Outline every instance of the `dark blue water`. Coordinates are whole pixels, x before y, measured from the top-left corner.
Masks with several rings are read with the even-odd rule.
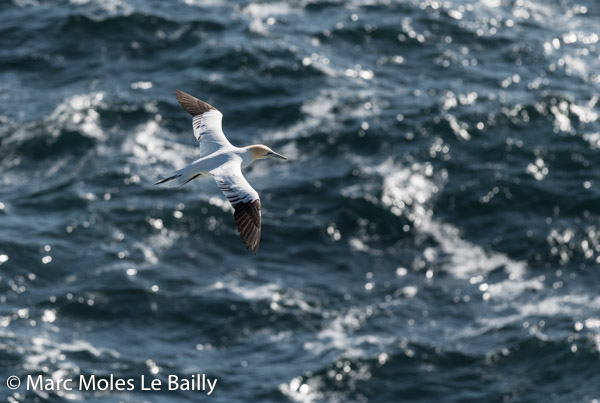
[[[488,0],[410,1],[381,0],[264,2],[197,0],[5,0],[0,3],[0,393],[2,401],[187,402],[197,401],[302,402],[597,402],[600,397],[600,72],[600,8],[595,1]],[[230,207],[212,180],[196,181],[177,189],[158,189],[152,183],[193,160],[198,152],[189,117],[172,96],[176,88],[192,93],[223,111],[225,132],[234,145],[265,143],[291,161],[258,161],[244,173],[260,195],[263,208],[262,240],[257,257],[245,250],[235,228]],[[94,376],[108,380],[110,374],[121,379],[157,379],[166,384],[169,374],[188,379],[198,373],[218,380],[214,392],[141,390],[102,392],[9,390],[5,381],[11,375],[52,380]]]

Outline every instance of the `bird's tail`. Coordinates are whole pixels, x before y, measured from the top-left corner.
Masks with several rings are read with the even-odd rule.
[[[184,169],[179,169],[181,170],[176,171],[170,176],[159,181],[154,184],[159,185],[165,187],[170,187],[181,186],[187,182],[187,177],[186,173]]]
[[[163,186],[175,185],[175,183],[173,183],[173,181],[181,177],[181,174],[175,174],[171,176],[163,179],[155,183],[155,185],[165,185]]]
[[[175,172],[170,176],[159,181],[154,184],[166,187],[172,187],[181,186],[186,184],[192,180],[201,177],[207,176],[207,174],[203,172],[195,173],[190,171],[189,169],[184,168]]]

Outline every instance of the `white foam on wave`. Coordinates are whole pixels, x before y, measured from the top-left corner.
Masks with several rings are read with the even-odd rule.
[[[175,136],[166,132],[159,124],[160,119],[153,119],[135,128],[135,135],[127,139],[123,144],[125,154],[133,155],[131,161],[138,165],[143,166],[160,162],[166,163],[178,169],[186,165],[194,159],[197,155],[197,148],[186,144],[182,144],[169,140],[169,136]],[[191,126],[189,135],[191,136]]]
[[[561,315],[566,315],[572,317],[580,316],[590,311],[598,312],[600,309],[600,297],[593,298],[586,295],[564,295],[560,296],[551,296],[540,301],[524,303],[517,306],[518,311],[523,317],[532,316],[547,316],[549,317]]]
[[[17,6],[22,8],[29,7],[36,7],[40,5],[39,1],[35,0],[13,0],[13,3]]]
[[[100,92],[85,94],[77,94],[69,96],[62,102],[46,117],[43,120],[44,127],[48,134],[54,137],[58,137],[62,131],[66,129],[72,131],[79,132],[88,137],[100,140],[104,140],[106,135],[100,126],[100,120],[99,113],[95,110],[103,105],[104,94]],[[5,139],[6,144],[23,141],[32,138],[37,135],[31,126],[36,122],[29,122],[24,124],[18,125],[16,130],[9,137]]]
[[[376,116],[380,112],[374,102],[369,101],[374,97],[375,91],[368,89],[354,92],[350,95],[353,99],[347,100],[339,89],[325,89],[320,91],[316,97],[307,100],[302,103],[300,109],[304,116],[303,119],[290,126],[279,129],[271,130],[265,133],[265,138],[278,140],[285,139],[295,139],[300,137],[307,136],[316,131],[331,130],[342,126],[337,120],[347,116],[360,117],[366,119]],[[365,103],[360,103],[352,102],[352,106],[348,105],[358,95],[360,100],[365,100]],[[336,108],[340,108],[340,113],[336,113]]]
[[[600,149],[600,132],[595,132],[593,133],[587,133],[583,134],[583,139],[589,143],[591,149],[596,150]]]
[[[75,364],[66,360],[65,353],[77,353],[86,352],[96,357],[107,355],[113,358],[118,358],[121,354],[115,350],[104,348],[97,348],[85,340],[74,340],[67,343],[57,342],[47,335],[39,335],[20,343],[20,352],[24,357],[24,361],[23,365],[24,369],[31,371],[38,371],[49,364],[56,364],[59,369],[66,370],[76,373],[80,370]]]
[[[59,103],[51,113],[43,118],[41,122],[37,120],[21,123],[13,122],[7,119],[4,123],[0,116],[0,122],[10,127],[8,135],[4,140],[5,145],[19,144],[40,136],[40,130],[43,130],[44,136],[49,136],[54,139],[58,138],[63,131],[77,132],[86,137],[95,139],[103,143],[107,138],[107,134],[102,128],[100,122],[100,115],[96,110],[104,105],[104,95],[100,91],[86,94],[77,94],[69,96]],[[64,170],[65,166],[69,163],[68,159],[62,158],[51,161],[49,165],[44,165],[39,178],[54,178],[57,172]],[[3,177],[3,183],[7,185],[11,184],[19,186],[32,180],[32,178],[25,175],[17,170],[13,170]],[[2,168],[8,168],[19,165],[22,161],[22,157],[17,157],[4,162]]]
[[[375,248],[370,247],[364,242],[360,239],[355,237],[350,237],[348,241],[349,242],[349,246],[354,250],[370,254],[374,256],[383,256],[384,252]]]
[[[99,8],[110,15],[128,15],[134,11],[134,7],[126,1],[122,0],[69,0],[72,5],[78,6],[91,5],[95,6]]]
[[[359,330],[373,313],[375,307],[367,306],[354,306],[343,312],[327,312],[326,316],[331,318],[323,329],[318,332],[315,340],[308,341],[304,343],[304,349],[316,355],[320,355],[331,350],[336,350],[343,352],[343,356],[351,358],[361,358],[367,356],[364,346],[369,346],[383,352],[396,341],[395,337],[376,334],[368,334],[354,335],[353,333]]]
[[[319,402],[320,401],[336,402],[341,401],[334,398],[333,394],[329,391],[326,395],[319,390],[323,388],[322,382],[317,378],[310,378],[304,383],[300,377],[297,377],[292,379],[289,383],[284,383],[279,385],[279,390],[286,396],[294,402],[307,403]]]
[[[464,280],[469,287],[475,287],[484,292],[484,298],[504,304],[509,303],[524,292],[531,290],[541,290],[544,286],[542,278],[526,278],[527,268],[526,262],[515,260],[502,253],[486,249],[462,238],[460,229],[435,217],[431,205],[432,199],[444,184],[446,176],[445,172],[435,173],[430,163],[414,163],[408,166],[402,166],[389,159],[380,164],[366,169],[366,173],[380,175],[383,179],[380,203],[390,209],[393,214],[406,217],[413,223],[414,230],[433,238],[437,243],[437,247],[423,250],[423,260],[435,263],[441,269],[458,279]],[[506,273],[505,279],[492,283],[487,280],[488,273],[500,269]],[[365,197],[373,202],[373,196],[356,188],[346,194],[352,197]]]
[[[316,130],[320,127],[332,125],[335,120],[335,116],[332,109],[339,103],[339,93],[335,90],[323,90],[317,97],[311,100],[304,101],[301,107],[301,112],[305,115],[303,119],[286,128],[272,130],[268,132],[268,138],[276,140],[288,139],[294,139],[300,137]]]
[[[574,102],[571,103],[569,107],[571,113],[575,114],[581,122],[587,124],[597,122],[599,115],[594,109],[598,101],[598,97],[594,95],[586,104],[580,105]]]
[[[268,301],[270,308],[274,311],[282,311],[291,310],[295,312],[300,311],[316,313],[321,311],[307,303],[307,298],[301,291],[292,289],[282,289],[280,285],[273,283],[269,283],[258,285],[247,282],[242,282],[238,279],[233,278],[229,278],[222,281],[218,281],[214,283],[202,290],[203,293],[218,290],[224,290],[238,296],[247,301]]]
[[[585,336],[594,343],[596,350],[600,352],[600,320],[594,316],[600,309],[600,297],[593,297],[586,295],[551,295],[551,296],[534,301],[511,305],[512,309],[516,312],[502,316],[480,317],[477,321],[477,327],[469,326],[458,333],[459,336],[471,337],[501,328],[510,324],[518,323],[528,330],[530,334],[543,341],[554,340],[560,341],[565,340],[574,340],[573,333],[587,330]],[[528,320],[528,318],[553,318],[562,316],[573,320],[573,329],[553,328],[551,335],[545,332],[544,324],[540,325],[537,320]]]
[[[166,228],[162,228],[159,234],[152,235],[142,241],[137,241],[132,244],[132,250],[138,250],[142,253],[145,262],[151,265],[159,264],[159,259],[157,255],[172,247],[180,236],[179,232],[167,230]]]
[[[302,348],[316,356],[322,356],[335,351],[338,360],[336,364],[342,364],[342,360],[356,358],[360,359],[372,357],[377,357],[381,362],[386,360],[388,356],[385,351],[393,350],[399,347],[408,354],[412,353],[405,340],[398,343],[398,339],[393,330],[390,335],[382,335],[380,328],[377,333],[366,334],[361,329],[365,328],[369,317],[377,310],[390,303],[376,303],[372,306],[368,305],[354,306],[344,310],[332,310],[319,312],[325,320],[325,326],[317,333],[316,337],[304,343]],[[342,402],[347,400],[345,394],[322,393],[324,387],[321,377],[311,377],[304,381],[299,377],[294,378],[290,381],[279,385],[280,391],[293,401],[300,402],[307,402],[322,401],[326,395],[327,401]],[[344,374],[351,384],[359,379],[370,379],[370,365],[364,365],[360,368],[338,367],[334,370]],[[336,376],[330,369],[327,376],[332,377]],[[362,334],[356,334],[359,330]]]
[[[249,28],[251,32],[261,35],[265,35],[269,32],[269,27],[275,24],[277,16],[287,15],[294,11],[298,11],[297,9],[293,9],[288,2],[276,2],[274,3],[251,3],[242,10],[242,14],[250,17],[250,21]]]
[[[532,19],[539,23],[546,23],[554,17],[553,8],[544,2],[545,3],[529,0],[522,0],[515,3],[513,10],[513,15],[515,18],[527,20],[528,19]]]
[[[589,336],[593,341],[600,340],[600,330],[593,326],[596,322],[591,314],[600,310],[600,297],[592,297],[588,295],[554,295],[529,302],[515,304],[514,301],[526,293],[533,291],[538,295],[545,287],[545,276],[527,277],[528,269],[526,262],[515,260],[502,253],[486,249],[461,238],[460,231],[457,227],[436,219],[428,205],[436,192],[431,190],[443,185],[442,181],[434,182],[428,164],[412,164],[409,168],[398,166],[389,160],[372,169],[384,178],[381,202],[396,214],[403,214],[415,223],[415,229],[432,237],[438,244],[439,251],[435,251],[427,259],[436,261],[440,267],[456,278],[464,280],[482,292],[483,299],[494,305],[495,315],[477,318],[477,324],[468,326],[456,334],[458,338],[469,337],[502,327],[512,323],[527,323],[528,317],[554,317],[563,315],[572,318],[580,318],[589,331]],[[503,279],[493,283],[487,277],[490,272],[501,268],[508,275]],[[529,333],[543,340],[549,339],[541,327],[532,326]],[[555,337],[566,337],[565,333]]]
[[[414,224],[414,230],[431,237],[438,243],[437,247],[424,250],[424,259],[434,261],[440,268],[456,278],[464,280],[467,285],[475,288],[484,283],[486,277],[491,271],[501,268],[507,273],[507,278],[492,285],[485,284],[490,297],[504,302],[522,292],[528,287],[542,287],[538,279],[525,280],[527,266],[524,262],[516,261],[501,253],[490,251],[461,238],[460,230],[454,226],[436,219],[430,206],[432,199],[444,183],[445,173],[437,175],[430,163],[414,163],[409,166],[401,166],[389,159],[378,165],[366,168],[365,173],[380,176],[383,180],[380,200],[373,197],[374,188],[366,183],[361,191],[361,185],[355,185],[341,192],[348,197],[362,197],[385,206],[394,214],[407,217]],[[323,317],[328,319],[325,325],[317,334],[315,338],[304,343],[305,350],[317,355],[337,351],[340,357],[351,357],[362,358],[400,347],[408,355],[413,354],[404,339],[399,345],[397,335],[365,332],[369,317],[375,312],[380,312],[416,296],[419,292],[418,287],[408,284],[397,292],[391,301],[375,301],[371,304],[353,306],[345,310],[322,312]],[[287,395],[296,400],[309,399],[305,394],[292,390],[291,384],[284,384],[280,386]],[[355,250],[373,254],[373,249],[361,240],[353,238],[349,241]]]
[[[272,3],[252,3],[245,7],[242,12],[245,14],[255,18],[266,18],[270,16],[285,15],[289,14],[293,10],[288,2],[274,2]]]
[[[47,374],[56,382],[62,379],[71,378],[81,373],[81,369],[75,362],[70,360],[67,355],[69,353],[79,354],[83,352],[89,353],[95,357],[109,356],[108,360],[113,360],[120,357],[120,353],[112,349],[95,347],[87,341],[79,339],[68,342],[60,342],[53,340],[51,336],[46,334],[42,334],[27,340],[19,340],[20,349],[19,354],[24,358],[23,369],[31,373],[37,373],[42,372]],[[71,392],[63,390],[57,390],[55,393],[59,396],[68,400],[82,400],[82,395],[77,392]],[[34,392],[44,398],[49,398],[48,393],[41,391]]]
[[[395,215],[405,215],[414,225],[416,230],[431,236],[438,243],[441,254],[446,257],[441,259],[441,267],[455,277],[462,279],[469,279],[474,276],[486,276],[489,272],[502,267],[508,275],[508,280],[497,285],[495,289],[499,296],[501,291],[522,280],[526,271],[526,262],[516,261],[501,253],[487,250],[481,247],[461,238],[459,229],[451,224],[445,223],[435,218],[430,206],[431,199],[439,190],[443,183],[437,184],[433,182],[433,167],[429,164],[414,163],[409,167],[399,167],[390,159],[369,170],[376,172],[384,178],[381,200],[382,204],[390,209]]]
[[[422,257],[457,279],[463,280],[466,287],[483,293],[483,299],[488,301],[494,313],[477,318],[462,329],[445,335],[442,344],[455,342],[459,344],[474,337],[510,324],[526,322],[529,317],[566,315],[583,318],[579,328],[587,328],[590,340],[600,347],[600,321],[589,314],[600,309],[600,299],[587,296],[553,296],[523,304],[514,301],[533,290],[537,296],[545,288],[543,276],[528,277],[529,271],[526,262],[513,259],[505,254],[475,244],[463,238],[460,229],[435,217],[432,208],[432,200],[446,181],[445,172],[435,172],[430,163],[413,163],[405,167],[389,159],[380,164],[366,169],[366,174],[377,175],[382,178],[381,197],[376,199],[372,183],[354,185],[341,192],[347,197],[361,197],[389,208],[392,213],[406,217],[414,224],[413,231],[430,236],[438,245],[424,249]],[[395,299],[354,306],[347,309],[321,312],[326,323],[315,337],[305,342],[304,348],[312,354],[319,355],[335,353],[339,357],[362,358],[372,356],[375,351],[394,351],[400,347],[409,356],[415,353],[409,348],[407,339],[399,339],[393,332],[388,334],[368,334],[369,317],[375,312],[382,312],[392,306],[403,304],[420,291],[416,286],[407,285],[400,293],[394,294]],[[304,381],[299,377],[280,385],[280,390],[292,400],[300,402],[313,402],[322,398],[320,377],[313,377]],[[542,326],[532,325],[529,330],[531,334],[541,340],[549,339]],[[364,242],[350,241],[355,249],[369,254],[370,248]],[[506,274],[503,279],[491,281],[487,276],[493,271],[501,270]]]
[[[206,291],[221,290],[225,290],[241,297],[246,300],[252,301],[270,299],[275,291],[279,289],[278,285],[273,283],[269,283],[258,285],[245,284],[241,285],[238,280],[228,280],[226,281],[218,281],[206,288]]]
[[[183,0],[185,4],[190,5],[188,6],[207,7],[215,7],[224,5],[222,0]]]
[[[55,126],[53,131],[56,136],[58,133],[58,128],[67,127],[73,127],[80,130],[85,134],[90,137],[101,139],[105,137],[103,132],[99,125],[99,114],[95,109],[101,105],[104,97],[103,93],[93,93],[89,94],[80,94],[71,96],[58,106],[48,119],[59,123],[58,127]]]

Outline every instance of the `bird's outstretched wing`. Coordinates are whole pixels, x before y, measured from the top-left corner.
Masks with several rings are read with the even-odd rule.
[[[212,106],[180,90],[175,90],[175,94],[179,102],[185,110],[193,116],[193,132],[200,145],[200,156],[205,156],[210,154],[222,147],[232,146],[225,136],[222,129],[222,113]]]
[[[256,254],[258,249],[261,231],[261,206],[259,197],[257,192],[252,188],[243,175],[241,169],[239,162],[231,161],[212,171],[211,171],[218,186],[225,195],[235,210],[234,217],[236,226],[247,249],[251,250]]]

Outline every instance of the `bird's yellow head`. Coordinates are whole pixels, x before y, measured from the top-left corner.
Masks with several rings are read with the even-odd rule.
[[[284,156],[275,152],[268,147],[264,145],[256,144],[258,145],[253,145],[245,147],[251,155],[253,159],[257,159],[276,158],[285,160],[289,159]]]

